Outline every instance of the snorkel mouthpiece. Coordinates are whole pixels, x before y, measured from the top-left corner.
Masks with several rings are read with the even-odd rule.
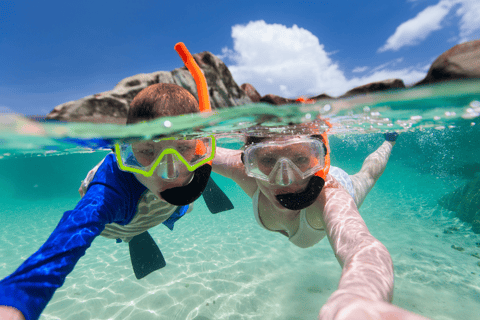
[[[308,207],[313,204],[319,195],[325,183],[325,180],[317,176],[313,176],[310,180],[305,190],[301,192],[295,193],[282,194],[276,196],[277,201],[284,207],[290,210],[301,210]]]
[[[193,202],[200,197],[207,185],[210,175],[212,168],[210,164],[206,164],[201,166],[194,171],[194,175],[192,181],[185,186],[168,189],[160,193],[161,197],[166,201],[171,204],[178,206],[183,206],[189,204]]]

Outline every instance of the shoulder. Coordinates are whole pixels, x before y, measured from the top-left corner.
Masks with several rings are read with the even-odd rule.
[[[146,190],[146,187],[138,181],[132,173],[121,171],[118,167],[114,154],[110,153],[105,158],[101,164],[100,164],[88,186],[88,188],[94,185],[100,185],[109,189],[112,189],[123,196],[125,196],[131,193],[135,198],[139,198],[142,193]]]
[[[333,176],[329,174],[326,179],[325,184],[321,192],[313,206],[317,210],[323,214],[327,213],[329,211],[335,211],[341,208],[349,208],[355,206],[355,205],[351,196]]]

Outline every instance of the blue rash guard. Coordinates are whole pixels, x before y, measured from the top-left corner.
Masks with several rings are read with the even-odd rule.
[[[114,155],[109,153],[99,168],[86,193],[73,210],[65,212],[59,223],[46,242],[13,273],[0,281],[0,305],[13,307],[22,312],[26,320],[38,319],[41,313],[51,299],[56,289],[62,286],[67,276],[73,269],[78,260],[83,256],[93,241],[104,229],[106,224],[114,222],[121,225],[126,225],[132,220],[136,213],[138,203],[146,188],[130,173],[119,171]],[[184,215],[188,206],[178,208],[171,220],[164,221],[167,226],[173,228],[173,223]]]

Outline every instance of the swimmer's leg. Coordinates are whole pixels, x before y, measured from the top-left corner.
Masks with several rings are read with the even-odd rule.
[[[361,169],[357,174],[350,176],[352,181],[355,192],[355,202],[358,208],[359,208],[376,182],[383,173],[385,169],[395,142],[397,134],[395,133],[387,133],[385,135],[386,141],[374,152],[367,157],[364,162]]]

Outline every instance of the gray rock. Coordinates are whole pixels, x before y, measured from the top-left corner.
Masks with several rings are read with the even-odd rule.
[[[291,99],[285,98],[275,95],[271,94],[267,94],[260,99],[260,102],[263,102],[275,105],[280,105],[297,103],[295,99]]]
[[[246,93],[248,97],[252,100],[252,102],[256,103],[260,102],[261,96],[256,89],[252,85],[248,83],[245,83],[241,85],[241,89],[243,89]]]
[[[308,98],[316,101],[319,100],[327,100],[332,99],[334,98],[328,95],[329,94],[322,93],[322,94],[312,97]]]
[[[453,47],[439,56],[432,64],[425,78],[416,84],[415,86],[434,83],[451,80],[480,78],[480,39],[460,44]]]
[[[347,97],[360,94],[364,94],[394,89],[398,89],[405,88],[404,82],[400,79],[388,79],[382,81],[374,82],[363,85],[350,90],[341,97]]]

